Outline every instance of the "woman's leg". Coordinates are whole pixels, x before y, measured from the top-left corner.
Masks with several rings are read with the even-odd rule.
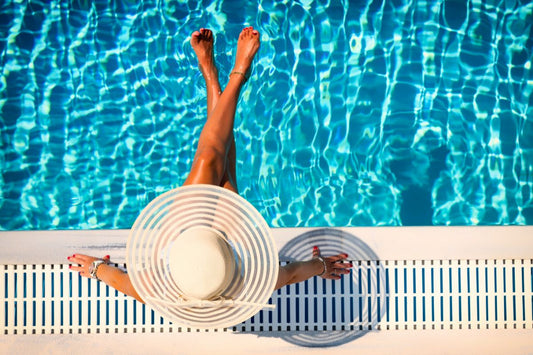
[[[214,38],[211,30],[203,28],[193,33],[191,39],[191,44],[197,56],[199,68],[205,80],[207,92],[207,108],[208,114],[209,116],[217,103],[221,93],[222,92],[218,77],[218,70],[215,64],[213,51],[214,45]]]
[[[207,94],[207,114],[210,115],[215,107],[222,92],[218,77],[218,71],[214,59],[214,37],[211,30],[202,28],[192,34],[191,40],[191,44],[197,56],[200,70],[202,73],[206,84]],[[221,186],[234,192],[238,193],[236,174],[236,148],[234,138],[227,156],[225,171],[224,175],[220,183]]]
[[[221,181],[220,186],[230,190],[238,194],[237,178],[236,173],[236,148],[235,141],[234,138],[229,151],[227,155],[226,161],[225,174]]]
[[[243,30],[239,37],[235,65],[232,74],[224,92],[219,95],[215,94],[220,92],[220,86],[218,82],[217,73],[212,54],[212,34],[200,31],[194,34],[191,42],[199,58],[200,68],[206,80],[208,91],[208,118],[201,133],[196,154],[188,177],[183,185],[194,184],[210,184],[224,186],[236,191],[234,184],[235,175],[235,148],[233,134],[234,119],[238,98],[245,79],[243,74],[248,72],[254,57],[259,47],[259,33],[250,27]],[[210,46],[211,49],[204,50]]]

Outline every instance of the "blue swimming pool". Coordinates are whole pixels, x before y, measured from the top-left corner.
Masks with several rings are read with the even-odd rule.
[[[241,98],[236,121],[236,132],[239,187],[242,195],[258,208],[272,227],[399,225],[496,225],[533,224],[533,27],[533,5],[525,1],[305,1],[122,1],[112,4],[106,1],[8,1],[0,5],[0,230],[129,228],[142,208],[154,197],[184,182],[206,112],[204,85],[189,43],[190,33],[204,25],[216,31],[216,57],[223,86],[231,69],[237,36],[243,26],[254,25],[261,33],[262,44],[251,78]]]

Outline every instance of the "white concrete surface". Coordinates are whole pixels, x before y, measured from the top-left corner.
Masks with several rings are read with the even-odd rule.
[[[208,354],[230,355],[247,354],[288,354],[292,355],[307,354],[455,354],[492,354],[521,355],[533,353],[533,331],[529,330],[408,330],[395,330],[370,333],[350,343],[330,348],[306,348],[293,345],[278,338],[262,338],[254,335],[201,333],[181,334],[102,334],[80,335],[31,335],[1,336],[0,341],[0,354],[75,354],[79,355],[106,354],[122,355],[171,354],[197,355]]]
[[[330,354],[342,352],[350,354],[533,354],[533,324],[528,329],[396,330],[374,331],[346,344],[329,348],[310,348],[296,346],[278,337],[264,337],[253,334],[225,333],[173,333],[130,334],[0,335],[0,354],[90,354],[101,353],[124,354]],[[340,228],[363,241],[381,260],[474,259],[533,259],[533,226],[521,227],[404,227]],[[0,264],[47,264],[66,263],[66,256],[76,253],[103,255],[110,254],[114,262],[123,263],[128,230],[103,231],[0,232]],[[274,229],[274,235],[279,249],[295,238],[312,229]]]
[[[410,260],[497,259],[533,259],[533,226],[493,226],[489,227],[364,227],[336,228],[355,236],[363,242],[382,260]],[[0,232],[0,264],[49,264],[66,263],[66,256],[78,253],[101,256],[110,254],[113,261],[119,263],[124,262],[127,241],[129,230],[74,230],[70,231],[46,231],[22,232],[16,231]],[[273,233],[278,249],[282,248],[292,239],[304,233],[319,228],[274,228]]]

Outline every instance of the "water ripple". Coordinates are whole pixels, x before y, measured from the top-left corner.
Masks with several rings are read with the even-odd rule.
[[[81,1],[16,2],[0,5],[0,211],[0,229],[129,228],[139,212],[154,196],[184,183],[205,116],[205,86],[189,43],[191,32],[206,25],[216,32],[215,54],[222,85],[226,84],[233,62],[237,35],[243,26],[254,25],[262,32],[262,44],[250,79],[242,93],[236,119],[237,164],[240,193],[257,207],[273,227],[305,226],[533,224],[533,120],[532,91],[533,5],[523,1],[431,1],[404,2],[294,1],[152,1],[143,0],[112,4]]]

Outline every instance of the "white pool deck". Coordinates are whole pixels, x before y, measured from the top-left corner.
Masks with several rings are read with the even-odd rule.
[[[4,329],[0,329],[0,354],[91,354],[104,352],[116,354],[325,354],[342,352],[350,354],[533,354],[533,274],[533,226],[510,226],[506,227],[388,227],[334,228],[356,237],[380,260],[394,263],[416,265],[432,262],[445,261],[445,265],[455,265],[455,270],[462,265],[493,264],[509,269],[521,265],[525,292],[521,294],[524,316],[517,322],[501,317],[494,324],[486,323],[471,327],[463,321],[457,325],[457,320],[438,327],[421,328],[411,323],[387,329],[373,330],[354,340],[334,347],[313,348],[295,345],[276,335],[224,332],[176,332],[91,334],[4,334]],[[0,232],[0,265],[30,265],[66,264],[66,256],[79,253],[101,256],[109,254],[113,262],[124,263],[128,230],[102,230],[91,231]],[[272,229],[278,248],[282,250],[301,235],[319,228],[291,228],[287,229]],[[499,299],[517,296],[508,289]],[[338,246],[341,253],[346,245],[341,240]],[[0,306],[8,308],[9,303],[6,299]],[[304,247],[312,250],[312,242]]]

